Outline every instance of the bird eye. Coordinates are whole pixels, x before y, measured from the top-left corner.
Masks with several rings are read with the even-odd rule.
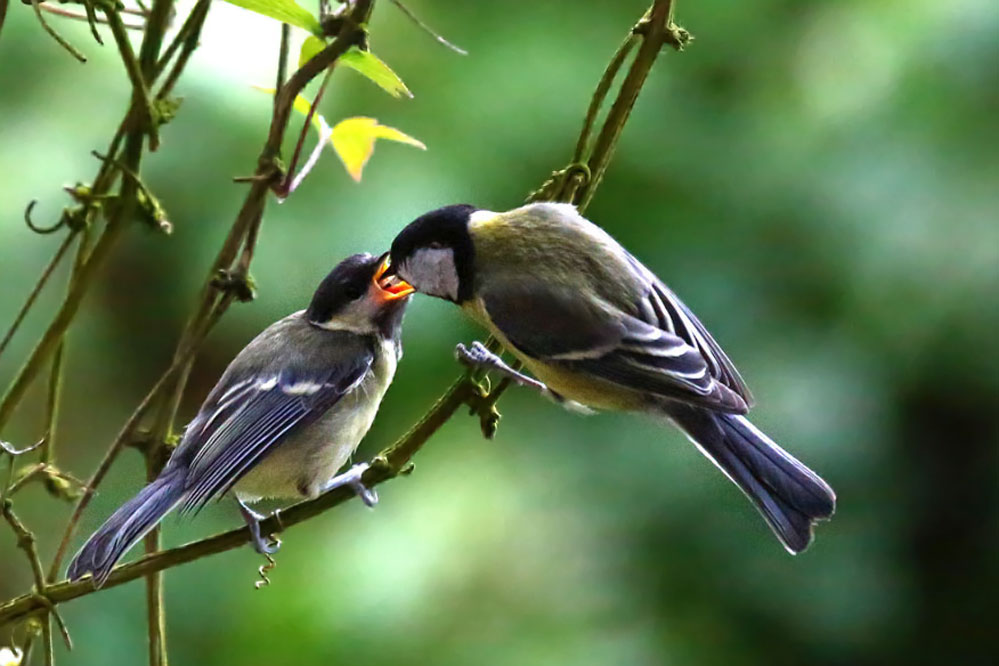
[[[363,296],[366,291],[366,286],[356,285],[358,284],[347,285],[344,292],[349,300],[356,300]]]
[[[438,241],[434,241],[430,243],[428,247],[431,249],[442,249],[444,248],[444,244]]]

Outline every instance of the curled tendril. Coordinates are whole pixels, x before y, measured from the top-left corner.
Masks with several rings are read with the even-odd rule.
[[[580,180],[579,186],[586,186],[590,181],[592,177],[591,171],[588,165],[582,162],[574,162],[566,167],[562,173],[566,179],[572,178],[578,176]]]
[[[35,224],[31,218],[32,211],[39,201],[33,199],[25,209],[24,218],[26,224],[31,231],[43,235],[51,234],[57,231],[67,223],[65,214],[56,223],[49,227],[42,227]]]
[[[254,588],[258,590],[262,588],[270,585],[271,581],[267,574],[275,568],[276,568],[276,560],[269,554],[262,554],[268,562],[258,567],[258,573],[261,580],[256,581],[254,584]],[[275,540],[278,546],[281,543],[279,539]]]

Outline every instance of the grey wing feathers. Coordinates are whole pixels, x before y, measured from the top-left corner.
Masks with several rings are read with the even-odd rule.
[[[706,405],[724,411],[743,412],[746,408],[745,403],[715,377],[700,350],[673,334],[649,325],[638,319],[624,315],[626,330],[619,344],[612,351],[597,357],[571,361],[570,364],[614,383],[669,398]]]
[[[547,288],[513,282],[508,282],[483,291],[480,296],[491,320],[517,348],[537,359],[567,360],[580,357],[590,357],[608,352],[620,342],[624,329],[593,302],[573,294],[561,294]]]
[[[649,292],[640,305],[642,312],[650,312],[652,317],[646,318],[647,322],[671,332],[698,349],[708,365],[710,375],[740,397],[748,409],[754,402],[751,393],[732,362],[699,320],[679,298],[660,281],[652,275]]]
[[[197,511],[207,502],[224,494],[258,462],[294,430],[314,422],[361,382],[373,364],[373,352],[365,345],[350,344],[346,339],[337,361],[326,359],[321,364],[294,357],[281,368],[264,368],[251,376],[223,378],[188,429],[178,453],[188,460],[188,472],[181,512]]]
[[[517,281],[495,281],[479,295],[489,317],[513,345],[531,357],[577,369],[630,389],[733,413],[745,413],[752,398],[730,360],[687,307],[641,264],[628,255],[643,293],[632,306],[633,315],[594,296],[588,298],[576,291],[560,291],[533,283],[528,286]]]

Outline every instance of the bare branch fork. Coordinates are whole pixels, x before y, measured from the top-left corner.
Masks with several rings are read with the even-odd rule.
[[[269,192],[286,180],[278,158],[296,97],[309,82],[330,68],[363,34],[374,0],[355,0],[333,41],[286,79],[281,66],[269,131],[241,207],[199,293],[197,304],[180,338],[171,363],[128,419],[83,489],[68,522],[48,572],[44,575],[30,535],[4,500],[3,515],[14,530],[31,563],[35,579],[34,591],[0,604],[0,627],[41,615],[47,662],[51,664],[51,620],[59,603],[97,592],[89,580],[55,582],[80,517],[120,451],[127,445],[137,445],[146,457],[148,474],[155,475],[168,452],[177,410],[197,348],[234,299],[253,298],[248,272]],[[150,10],[139,55],[132,54],[117,10],[103,8],[133,86],[132,101],[92,185],[77,200],[81,206],[70,211],[77,222],[68,235],[81,237],[66,297],[45,333],[0,401],[0,431],[7,422],[30,383],[47,364],[51,366],[48,439],[55,436],[63,337],[86,291],[120,234],[152,194],[138,176],[145,136],[154,148],[162,107],[194,49],[211,0],[199,0],[171,44],[160,55],[166,20],[173,8],[173,0],[155,0]],[[607,167],[634,103],[663,45],[681,49],[691,37],[672,23],[672,0],[656,0],[631,31],[607,67],[593,95],[571,163],[551,176],[528,200],[565,200],[586,208]],[[494,405],[509,384],[502,382],[491,391],[483,386],[481,374],[468,373],[461,375],[408,432],[373,459],[363,481],[373,487],[411,470],[413,456],[463,405],[479,416],[484,436],[493,436],[499,416]],[[163,570],[244,545],[250,536],[243,527],[169,550],[159,550],[158,537],[147,541],[147,555],[115,569],[102,590],[142,577],[147,579],[150,664],[166,665],[161,582],[158,574]],[[275,533],[307,520],[354,497],[350,489],[337,489],[310,501],[300,503],[263,522],[264,529]],[[618,74],[637,45],[638,49],[595,138],[596,120]],[[174,63],[161,89],[153,91],[156,80],[168,67]],[[54,471],[52,447],[45,444],[48,467]],[[117,195],[109,194],[119,174],[124,174]],[[287,63],[287,39],[282,40],[281,61]],[[101,217],[105,223],[99,234],[94,226]],[[150,419],[148,430],[139,431],[144,420]],[[31,539],[23,539],[15,520]]]

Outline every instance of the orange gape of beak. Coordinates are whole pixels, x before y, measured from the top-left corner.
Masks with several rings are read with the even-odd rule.
[[[385,300],[394,300],[408,296],[416,290],[411,285],[397,276],[391,275],[383,279],[381,278],[388,269],[390,265],[390,258],[386,256],[379,267],[374,276],[373,280],[375,284],[382,293]]]

